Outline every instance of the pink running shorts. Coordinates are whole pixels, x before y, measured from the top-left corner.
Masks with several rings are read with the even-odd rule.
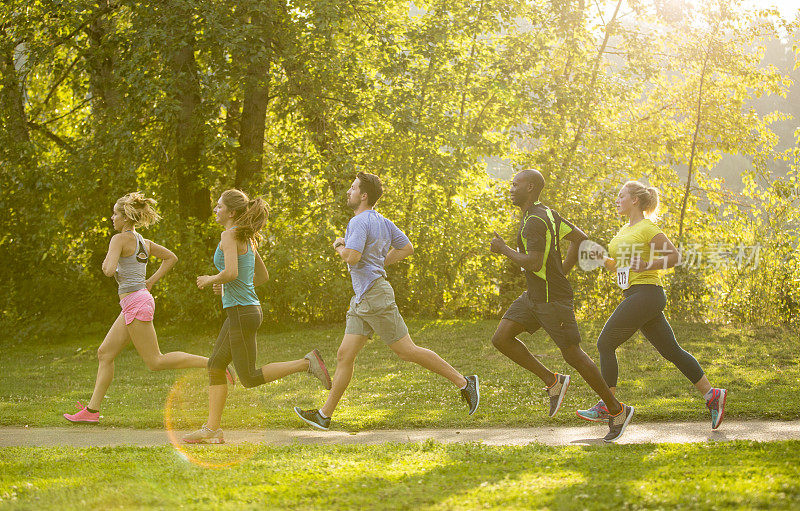
[[[146,288],[134,292],[124,297],[120,302],[126,325],[130,324],[135,319],[142,321],[152,321],[154,317],[155,303],[151,294]]]

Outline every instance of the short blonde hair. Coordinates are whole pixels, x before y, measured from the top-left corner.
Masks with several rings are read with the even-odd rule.
[[[622,187],[627,189],[630,195],[638,199],[638,206],[645,216],[651,219],[657,218],[659,206],[659,192],[655,187],[647,186],[640,182],[631,180],[625,183]]]
[[[147,227],[156,223],[161,218],[155,208],[157,203],[154,199],[145,197],[143,193],[139,192],[133,192],[127,194],[122,197],[115,203],[114,210],[123,215],[136,227]]]

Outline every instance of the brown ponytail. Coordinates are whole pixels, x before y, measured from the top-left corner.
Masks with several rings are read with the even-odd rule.
[[[261,239],[260,231],[265,227],[268,216],[268,205],[260,196],[250,200],[245,193],[240,190],[234,189],[230,189],[223,192],[221,196],[221,201],[228,209],[234,213],[233,220],[237,228],[235,231],[235,238],[240,241],[247,241],[253,239],[257,242]]]

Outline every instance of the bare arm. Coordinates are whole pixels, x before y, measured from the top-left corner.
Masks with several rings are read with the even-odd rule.
[[[201,289],[209,285],[218,284],[223,284],[235,280],[238,276],[238,260],[237,245],[233,231],[224,231],[221,236],[221,247],[224,255],[225,265],[225,269],[217,274],[212,276],[206,275],[197,276],[197,286]]]
[[[338,238],[333,242],[334,249],[344,262],[350,265],[357,264],[360,260],[363,254],[357,250],[345,248],[343,238]]]
[[[115,275],[124,242],[120,234],[115,234],[110,241],[107,254],[102,264],[102,271],[107,277],[111,277]]]
[[[527,254],[522,253],[515,250],[508,246],[504,240],[495,232],[494,237],[491,241],[491,251],[505,256],[513,262],[528,271],[537,272],[541,270],[544,260],[544,256],[543,252],[537,251],[531,251]]]
[[[665,255],[655,259],[651,262],[647,263],[639,258],[635,258],[631,265],[631,270],[637,272],[664,269],[673,267],[680,262],[681,256],[679,251],[667,237],[664,233],[659,233],[650,240],[651,254],[655,252]]]
[[[177,263],[178,259],[176,255],[170,250],[156,243],[149,240],[146,240],[148,244],[148,253],[157,258],[163,260],[157,270],[146,282],[147,289],[150,290],[155,283],[159,280]]]
[[[253,243],[253,249],[255,256],[254,284],[255,287],[259,286],[265,283],[269,280],[269,275],[264,262],[262,258],[256,249]]]
[[[386,257],[384,261],[384,267],[395,263],[413,254],[414,253],[414,249],[411,243],[408,243],[407,245],[399,249],[391,248]]]
[[[581,243],[588,238],[583,231],[577,227],[563,238],[569,241],[570,245],[562,263],[563,274],[567,275],[577,262],[579,255],[579,248]]]

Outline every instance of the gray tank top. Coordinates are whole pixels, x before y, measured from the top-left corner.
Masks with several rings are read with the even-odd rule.
[[[137,242],[136,250],[133,255],[126,257],[120,257],[115,275],[115,278],[118,284],[118,292],[119,294],[137,291],[146,288],[146,266],[149,255],[144,238],[139,233],[134,232]]]

